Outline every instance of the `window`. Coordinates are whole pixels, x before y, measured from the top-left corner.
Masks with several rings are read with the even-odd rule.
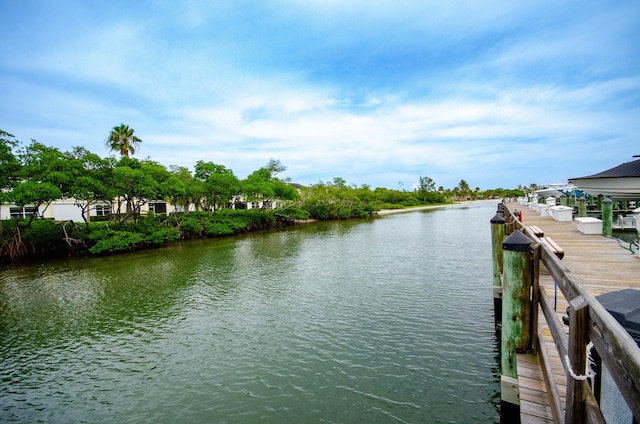
[[[165,202],[158,202],[154,203],[149,203],[149,210],[150,212],[154,212],[156,214],[166,214],[167,208],[167,206]]]
[[[106,216],[110,215],[111,212],[110,207],[109,205],[97,205],[95,206],[96,216]]]
[[[34,215],[32,216],[37,216],[37,211],[35,207],[25,207],[21,209],[22,208],[16,207],[11,207],[10,209],[10,213],[11,219],[24,219],[29,216]]]

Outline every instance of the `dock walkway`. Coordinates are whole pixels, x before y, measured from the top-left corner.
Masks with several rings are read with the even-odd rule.
[[[640,257],[626,249],[616,239],[598,235],[589,235],[578,232],[576,221],[557,221],[549,216],[544,216],[517,203],[509,203],[509,209],[522,211],[522,223],[527,226],[534,226],[543,231],[545,237],[551,237],[564,251],[563,263],[571,270],[581,284],[594,296],[627,288],[640,289]],[[548,357],[548,361],[552,369],[555,381],[550,384],[541,384],[539,379],[540,363],[534,355],[518,355],[518,366],[523,368],[523,378],[520,378],[521,390],[521,417],[522,423],[554,422],[549,413],[549,404],[543,401],[550,399],[547,393],[548,389],[557,390],[560,395],[563,409],[565,408],[566,376],[564,369],[543,314],[539,312],[539,327],[538,332],[541,336],[539,341],[541,348]],[[561,291],[556,288],[552,276],[544,269],[540,270],[540,284],[551,302],[556,305],[556,312],[560,318],[565,315],[568,304]]]

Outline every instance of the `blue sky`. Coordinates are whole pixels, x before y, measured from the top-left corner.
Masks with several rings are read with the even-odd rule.
[[[110,155],[103,143],[111,128],[122,123],[132,126],[143,141],[136,157],[152,159],[163,164],[192,167],[199,159],[225,165],[242,179],[274,158],[288,168],[281,176],[306,185],[342,177],[350,184],[410,189],[422,175],[431,177],[439,187],[453,188],[464,178],[472,188],[511,188],[521,185],[555,183],[605,170],[640,155],[640,1],[396,1],[325,0],[133,1],[0,0],[0,127],[25,143],[33,139],[65,151],[80,145],[102,156]]]

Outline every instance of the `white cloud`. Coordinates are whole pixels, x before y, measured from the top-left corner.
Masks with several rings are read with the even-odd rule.
[[[289,176],[313,181],[341,176],[395,188],[396,179],[427,174],[453,184],[470,174],[481,181],[469,184],[513,186],[524,169],[527,184],[536,180],[535,175],[565,169],[567,174],[584,174],[573,170],[599,160],[615,160],[614,165],[631,155],[640,129],[638,92],[639,86],[636,6],[590,4],[579,8],[543,0],[525,5],[500,2],[349,2],[284,0],[247,9],[244,2],[220,4],[194,1],[179,7],[168,1],[151,10],[134,6],[122,17],[118,4],[91,14],[69,5],[73,18],[57,19],[53,8],[39,18],[48,22],[37,36],[10,26],[0,30],[3,63],[0,67],[0,88],[5,96],[2,129],[63,147],[72,142],[104,154],[103,141],[111,127],[122,122],[130,124],[144,141],[139,153],[165,164],[192,166],[198,159],[221,163],[243,176],[276,157],[289,167]]]

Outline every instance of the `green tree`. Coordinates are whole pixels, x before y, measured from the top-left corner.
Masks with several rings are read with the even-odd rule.
[[[416,193],[418,197],[421,201],[425,202],[429,199],[429,194],[435,191],[435,182],[429,177],[424,177],[420,176],[417,189],[416,188]]]
[[[284,172],[287,168],[278,160],[271,158],[266,167],[269,171],[271,175],[271,176],[275,176],[280,173]]]
[[[168,173],[162,165],[152,161],[141,161],[132,158],[122,157],[113,170],[113,186],[115,193],[119,200],[114,219],[118,219],[122,222],[127,221],[135,215],[140,213],[141,208],[148,200],[157,199],[162,196],[162,183],[168,179]],[[123,218],[120,212],[122,203],[126,204],[126,213]]]
[[[188,168],[174,165],[169,167],[169,177],[165,184],[163,191],[166,195],[168,200],[175,206],[180,206],[184,212],[188,212],[191,205],[199,202],[203,195],[194,177],[191,173]]]
[[[22,164],[21,170],[18,176],[23,180],[32,180],[42,182],[48,182],[60,188],[63,194],[67,193],[69,186],[73,179],[72,167],[64,153],[54,147],[49,147],[33,139],[30,144],[20,152],[19,157]]]
[[[464,197],[468,196],[470,193],[470,187],[468,183],[463,179],[459,182],[459,183],[457,187],[459,196]]]
[[[74,147],[72,151],[66,154],[68,160],[72,166],[73,180],[69,188],[68,196],[74,198],[76,206],[80,208],[83,219],[87,225],[90,221],[90,211],[95,204],[104,202],[111,205],[115,196],[112,186],[111,172],[113,167],[111,161],[102,158],[96,154],[90,152],[82,147]]]
[[[262,202],[261,209],[269,209],[273,206],[273,202],[276,198],[282,200],[294,200],[297,194],[295,189],[288,183],[277,178],[275,174],[281,172],[286,168],[278,161],[271,159],[267,166],[259,169],[254,172],[241,182],[242,186],[242,191],[245,195],[248,201]]]
[[[30,228],[33,219],[37,217],[41,206],[46,204],[48,206],[52,201],[62,197],[62,193],[60,189],[54,185],[48,182],[42,182],[31,180],[21,182],[17,183],[13,189],[9,194],[9,199],[17,206],[21,209],[28,205],[32,205],[35,209],[35,213],[30,215],[27,227]],[[43,215],[47,207],[46,206],[42,212]]]
[[[20,208],[29,205],[35,206],[36,214],[30,216],[28,227],[38,214],[43,215],[52,201],[62,198],[68,192],[74,177],[72,172],[71,165],[65,156],[59,149],[47,146],[34,140],[18,153],[18,157],[21,164],[20,170],[16,174],[16,182],[12,191],[7,194],[8,200],[12,201]],[[44,204],[44,209],[40,209]]]
[[[207,208],[215,212],[217,208],[222,207],[229,203],[234,196],[240,192],[240,180],[234,175],[232,170],[228,169],[222,165],[215,164],[211,162],[197,161],[195,168],[194,178],[203,183],[203,193]]]
[[[122,123],[122,124],[113,128],[109,136],[105,142],[106,146],[112,151],[118,152],[124,157],[129,158],[129,153],[134,154],[142,140],[135,135],[134,134],[134,129],[130,128],[129,126]]]
[[[20,169],[21,165],[14,152],[18,146],[18,142],[13,135],[1,130],[0,131],[0,202],[2,199],[2,195],[5,189],[10,189],[17,177],[16,175]]]
[[[242,181],[242,190],[247,200],[253,202],[262,203],[261,209],[268,209],[270,206],[270,199],[273,199],[275,195],[271,181],[271,174],[269,170],[263,167],[255,171]]]

